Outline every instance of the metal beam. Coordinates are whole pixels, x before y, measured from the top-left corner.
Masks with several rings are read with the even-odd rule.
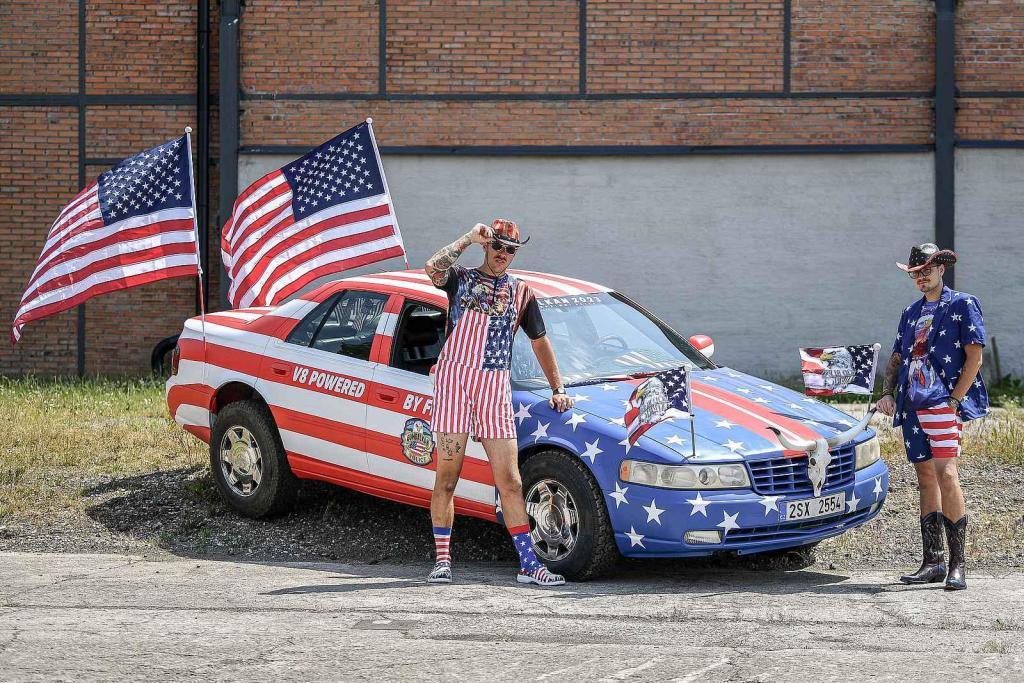
[[[219,65],[220,87],[219,103],[220,121],[220,162],[219,166],[220,190],[218,225],[219,230],[231,213],[238,190],[238,156],[240,120],[239,115],[239,56],[240,0],[222,0],[221,5],[221,15],[219,37]],[[229,281],[222,263],[219,296],[222,308],[229,308],[227,293]]]
[[[85,188],[87,182],[86,173],[86,76],[86,0],[79,0],[78,7],[78,90],[77,96],[78,116],[78,179],[79,191]],[[79,377],[85,376],[86,346],[86,314],[85,303],[77,305],[77,373]]]
[[[197,181],[197,222],[199,230],[199,248],[202,273],[202,292],[197,291],[197,309],[204,309],[208,306],[209,294],[209,146],[210,141],[209,120],[209,17],[209,0],[199,0],[197,12],[197,79],[196,108],[198,176]],[[201,303],[200,296],[204,299]]]
[[[955,0],[936,0],[935,113],[935,241],[941,248],[955,249],[955,121],[956,99],[955,64]],[[954,267],[947,267],[945,279],[947,285],[953,288],[955,281]]]
[[[775,100],[854,99],[932,99],[934,91],[811,91],[786,93],[777,91],[681,91],[677,92],[630,92],[608,93],[549,92],[539,93],[459,93],[430,94],[426,93],[359,93],[355,92],[315,93],[239,93],[240,100],[249,101],[366,101],[370,100],[391,101],[491,102],[518,101],[582,101],[678,100],[766,99]]]

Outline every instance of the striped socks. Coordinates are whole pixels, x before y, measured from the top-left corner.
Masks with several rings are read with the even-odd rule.
[[[516,550],[519,556],[522,571],[526,572],[530,572],[542,566],[535,555],[532,542],[530,535],[530,529],[528,524],[515,527],[509,527],[509,531],[512,536]]]
[[[451,527],[434,527],[433,530],[437,563],[446,562],[450,564],[450,549]]]

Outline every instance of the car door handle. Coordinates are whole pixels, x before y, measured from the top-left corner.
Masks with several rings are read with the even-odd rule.
[[[271,367],[273,373],[280,376],[284,376],[288,374],[288,373],[291,368],[289,365],[280,363],[275,363],[271,365]]]
[[[397,392],[388,391],[384,390],[378,390],[377,395],[379,399],[385,402],[392,403],[397,402],[399,396]]]

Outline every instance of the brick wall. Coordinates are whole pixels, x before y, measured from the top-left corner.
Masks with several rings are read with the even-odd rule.
[[[507,101],[491,102],[411,102],[378,100],[351,102],[317,102],[271,101],[247,102],[243,109],[241,135],[245,144],[268,143],[312,146],[337,133],[338,122],[355,122],[368,115],[374,117],[374,129],[380,145],[692,145],[865,144],[928,144],[931,132],[931,101],[927,99],[743,100],[665,100],[538,102]]]
[[[587,89],[591,92],[781,91],[783,80],[783,1],[745,2],[729,0],[705,0],[701,2],[640,2],[632,0],[592,0],[587,3]]]
[[[385,98],[379,80],[379,0],[246,0],[241,16],[241,89],[241,141],[243,145],[313,145],[369,114],[384,145],[704,145],[927,144],[931,143],[935,3],[931,0],[764,0],[756,3],[733,0],[588,0],[582,28],[579,0],[393,0],[387,1]],[[0,2],[0,312],[10,320],[50,223],[78,187],[78,114],[73,102],[15,101],[29,95],[74,96],[78,87],[78,2]],[[86,0],[86,92],[92,95],[195,95],[195,0]],[[958,137],[964,141],[1024,139],[1024,4],[1016,0],[974,0],[957,4]],[[144,372],[153,342],[176,331],[193,309],[193,283],[181,279],[115,294],[88,303],[87,368],[92,373]],[[119,158],[179,134],[196,117],[193,105],[90,105],[86,112],[87,158]],[[73,311],[28,326],[18,347],[0,344],[0,373],[72,373],[75,369],[75,315]],[[217,2],[211,2],[212,157],[217,157]],[[211,221],[211,291],[216,302],[218,272],[216,225]],[[785,74],[785,7],[790,6],[789,75]],[[355,95],[352,100],[320,101],[302,97],[323,93]],[[217,168],[212,166],[210,209],[217,212]],[[585,94],[579,91],[582,58],[585,53]],[[105,169],[89,167],[89,178]]]

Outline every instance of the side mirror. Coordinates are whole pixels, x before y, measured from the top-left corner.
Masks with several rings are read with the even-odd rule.
[[[690,337],[689,339],[689,343],[709,359],[714,353],[714,341],[707,335],[698,334]]]

